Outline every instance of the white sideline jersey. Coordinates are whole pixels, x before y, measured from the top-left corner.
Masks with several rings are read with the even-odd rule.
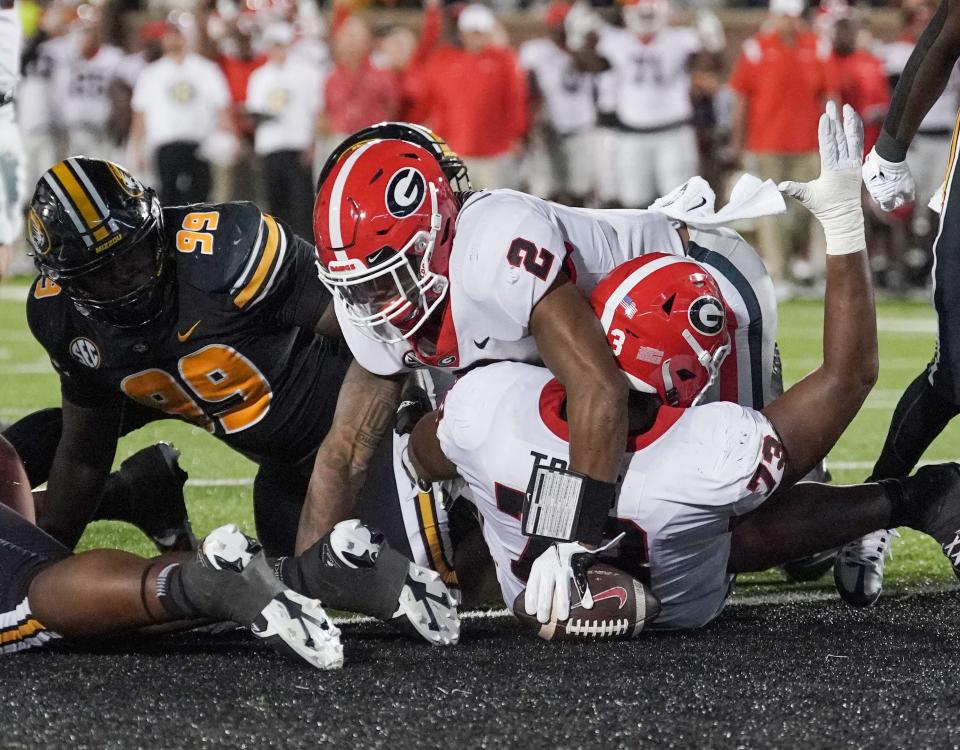
[[[691,119],[693,112],[690,96],[690,74],[688,68],[690,57],[702,48],[700,37],[693,29],[680,27],[666,27],[646,42],[628,30],[614,27],[605,27],[601,32],[597,48],[598,54],[605,58],[617,74],[617,97],[616,114],[623,125],[635,129],[652,129],[684,123]]]
[[[116,78],[120,76],[126,53],[117,47],[110,45],[101,45],[94,56],[88,59],[79,54],[57,68],[54,79],[54,91],[62,107],[62,123],[67,129],[82,128],[101,131],[106,127],[111,111],[111,86]]]
[[[622,482],[616,507],[612,510],[604,538],[627,532],[611,563],[648,583],[663,607],[652,627],[664,629],[694,628],[704,626],[723,610],[734,580],[726,571],[729,554],[731,520],[758,507],[780,485],[783,469],[782,448],[772,424],[760,413],[731,403],[717,403],[688,409],[661,408],[654,426],[646,434],[633,436],[622,466]],[[504,602],[509,608],[524,588],[530,565],[545,547],[522,534],[519,521],[524,492],[536,462],[565,467],[569,463],[568,427],[562,416],[563,390],[546,369],[515,363],[500,363],[468,372],[448,393],[437,430],[440,446],[466,482],[482,520],[483,535],[494,560]]]
[[[599,281],[621,263],[649,252],[684,253],[681,239],[668,218],[658,212],[624,209],[608,210],[567,207],[511,190],[495,190],[475,193],[465,203],[459,215],[449,265],[449,317],[441,328],[440,340],[455,341],[455,347],[430,366],[457,371],[479,363],[505,360],[538,363],[540,359],[529,326],[532,311],[563,269],[587,298]],[[754,249],[732,230],[691,231],[691,257],[706,265],[717,279],[737,322],[736,355],[730,356],[721,371],[721,382],[727,385],[716,395],[760,409],[768,398],[776,330],[776,301],[771,280]],[[425,366],[410,341],[387,344],[372,339],[349,321],[338,298],[335,303],[341,329],[357,361],[372,373],[387,376]]]
[[[25,75],[18,88],[17,103],[18,116],[22,132],[26,135],[48,134],[62,127],[63,117],[63,103],[54,92],[54,81],[62,67],[68,65],[70,60],[76,56],[78,47],[76,34],[69,34],[52,38],[40,43],[36,49],[33,58],[25,67]],[[42,169],[46,169],[50,164],[43,164]]]
[[[21,36],[21,29],[16,4],[11,9],[0,9],[0,99],[7,95],[12,93],[19,79]]]
[[[561,136],[585,131],[593,127],[595,120],[594,85],[593,76],[578,70],[574,65],[572,55],[548,38],[542,37],[529,40],[520,46],[518,58],[520,66],[532,75],[542,96],[547,121]]]

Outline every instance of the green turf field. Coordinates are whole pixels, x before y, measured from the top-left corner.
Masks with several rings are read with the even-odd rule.
[[[880,379],[864,408],[829,458],[835,482],[852,482],[864,479],[881,447],[891,413],[903,388],[920,370],[933,352],[934,318],[927,304],[883,301],[878,308],[881,362]],[[116,463],[139,449],[162,439],[175,443],[183,452],[182,464],[190,477],[187,500],[195,531],[200,535],[229,520],[252,532],[251,487],[254,465],[213,440],[205,431],[168,420],[143,429],[121,441]],[[11,422],[33,410],[60,404],[57,378],[40,347],[34,342],[25,322],[24,308],[25,282],[12,282],[0,289],[0,421]],[[794,301],[781,306],[779,338],[788,385],[817,365],[820,354],[822,307],[817,301]],[[948,565],[933,542],[907,531],[895,546],[894,558],[888,569],[888,585],[908,586],[945,583],[952,579]],[[125,524],[102,522],[93,524],[82,541],[84,547],[111,546],[148,554],[153,548],[139,532]],[[927,461],[960,458],[960,423],[953,423],[928,451]],[[769,583],[780,579],[777,572],[750,578],[751,588],[764,591]]]

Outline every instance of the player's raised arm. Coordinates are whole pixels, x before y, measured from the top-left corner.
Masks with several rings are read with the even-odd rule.
[[[941,0],[939,7],[919,39],[896,86],[880,137],[863,165],[863,179],[870,193],[884,211],[891,211],[914,199],[915,185],[905,160],[908,148],[925,116],[943,92],[953,69],[960,56],[960,3]]]
[[[370,373],[357,362],[352,362],[340,390],[332,427],[318,450],[297,535],[296,550],[298,555],[313,545],[339,521],[354,517],[357,495],[364,483],[369,463],[380,442],[389,431],[400,399],[402,377],[383,377]]]
[[[811,183],[781,182],[781,191],[800,200],[823,225],[827,243],[823,363],[763,410],[775,427],[782,441],[786,457],[785,483],[796,481],[825,456],[856,415],[877,378],[878,358],[875,309],[866,249],[860,194],[859,173],[863,144],[863,123],[850,106],[844,106],[844,121],[842,126],[835,107],[831,102],[820,121],[819,134],[821,161],[821,176]]]

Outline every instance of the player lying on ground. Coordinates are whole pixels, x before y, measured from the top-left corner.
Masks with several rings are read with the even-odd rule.
[[[960,216],[960,181],[955,180],[960,152],[954,147],[949,155],[944,186],[934,200],[941,203],[939,228],[933,243],[934,306],[937,313],[937,345],[930,363],[905,390],[893,413],[885,443],[872,472],[871,479],[907,476],[933,441],[960,411]],[[912,53],[894,91],[880,137],[863,166],[863,180],[870,193],[884,211],[892,211],[915,198],[915,184],[905,156],[925,116],[940,97],[960,57],[960,3],[942,0]],[[885,560],[895,532],[884,529],[873,533],[844,549],[838,561],[836,583],[845,601],[858,607],[874,603],[881,593]]]
[[[875,312],[865,249],[858,177],[863,125],[850,107],[842,129],[832,105],[820,123],[822,174],[813,184],[784,183],[782,190],[800,199],[823,224],[828,242],[823,364],[760,412],[724,402],[691,407],[716,372],[716,362],[729,348],[719,287],[703,268],[690,261],[659,255],[629,261],[616,269],[594,292],[592,305],[618,363],[632,387],[627,418],[631,428],[619,498],[612,516],[593,514],[568,484],[569,436],[564,388],[544,369],[510,362],[479,368],[457,381],[440,412],[422,419],[412,435],[411,454],[422,475],[433,479],[461,477],[466,481],[485,522],[483,526],[508,607],[524,589],[525,611],[543,622],[566,619],[571,599],[592,601],[583,573],[598,552],[579,542],[589,529],[591,544],[605,547],[624,534],[614,563],[636,573],[646,564],[652,589],[663,605],[655,627],[687,628],[705,625],[723,609],[736,573],[765,569],[782,561],[848,542],[878,525],[907,525],[932,535],[949,555],[960,542],[960,476],[955,465],[929,467],[911,478],[850,487],[794,483],[828,452],[856,414],[875,381],[878,367]],[[561,541],[552,544],[523,534],[530,521],[530,509],[562,508],[550,532]]]
[[[258,533],[270,555],[292,555],[314,455],[330,429],[337,403],[345,410],[358,390],[367,397],[396,386],[353,365],[346,349],[321,334],[337,331],[328,293],[317,278],[314,248],[248,202],[161,208],[154,192],[114,163],[75,156],[51,167],[38,182],[28,217],[28,238],[40,273],[26,303],[29,326],[61,375],[62,429],[44,432],[55,437],[55,452],[38,515],[39,526],[71,548],[101,502],[119,436],[157,419],[177,418],[203,428],[259,465],[254,487],[254,512]],[[450,595],[435,573],[401,561],[401,556],[385,547],[369,561],[381,575],[378,584],[367,570],[353,587],[341,581],[353,567],[330,571],[331,589],[316,579],[305,592],[328,605],[390,620],[398,616],[415,624],[422,636],[435,643],[456,641],[456,633],[431,626],[457,624]],[[372,443],[390,427],[376,413],[350,415],[363,438]],[[343,517],[326,513],[322,532],[302,552],[312,560],[328,560],[324,538]],[[384,482],[370,489],[395,503],[396,485]],[[358,546],[372,544],[370,532],[359,530]],[[365,473],[354,472],[358,492]],[[33,445],[27,455],[44,452]]]
[[[118,550],[103,549],[74,554],[35,525],[33,501],[21,463],[10,443],[0,436],[0,654],[38,647],[53,639],[101,639],[177,622],[183,627],[197,619],[234,620],[282,652],[297,656],[320,669],[341,667],[343,658],[338,629],[329,621],[319,602],[299,595],[279,583],[258,542],[240,533],[235,526],[222,526],[205,538],[198,553],[171,553],[149,560]]]
[[[375,377],[391,377],[421,367],[452,374],[478,364],[504,360],[544,362],[564,384],[570,394],[574,469],[578,472],[592,504],[609,508],[614,499],[618,446],[623,439],[625,387],[585,300],[599,279],[621,261],[653,250],[685,254],[686,242],[667,217],[657,212],[572,209],[507,189],[456,194],[441,168],[443,157],[414,142],[395,139],[348,139],[349,147],[339,149],[323,175],[315,211],[315,229],[324,280],[333,293],[340,327],[360,365]],[[772,286],[755,252],[732,231],[691,232],[690,251],[723,268],[732,305],[741,309],[730,321],[737,330],[737,356],[718,386],[726,398],[743,399],[760,409],[771,391],[776,313]],[[349,423],[333,425],[331,437],[318,452],[306,511],[332,503],[352,507],[350,472],[372,452],[367,438]],[[351,414],[396,407],[397,395],[388,403],[383,389],[371,392],[366,403],[352,402]]]

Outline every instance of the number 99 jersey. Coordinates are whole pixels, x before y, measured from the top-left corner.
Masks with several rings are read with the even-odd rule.
[[[173,271],[174,293],[157,320],[136,328],[118,328],[81,314],[57,285],[41,275],[32,285],[27,304],[28,324],[60,375],[63,399],[83,408],[100,408],[135,403],[156,411],[156,418],[172,417],[200,426],[255,460],[275,457],[291,464],[312,455],[329,428],[339,387],[350,358],[313,330],[331,298],[317,277],[315,253],[311,245],[294,235],[291,230],[250,203],[203,204],[163,209],[163,237]]]

